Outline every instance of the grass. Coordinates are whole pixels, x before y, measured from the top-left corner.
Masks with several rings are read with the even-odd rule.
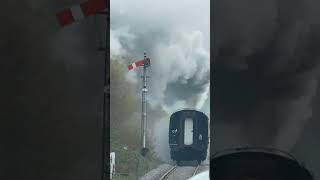
[[[116,156],[116,165],[115,167],[116,171],[116,175],[112,180],[136,180],[151,170],[155,168],[163,162],[154,157],[154,152],[150,151],[144,158],[140,153],[140,150],[138,138],[129,135],[125,132],[121,132],[119,129],[121,128],[115,128],[111,133],[111,152],[115,152]],[[132,139],[132,142],[136,142],[129,145],[125,144],[123,139],[129,140],[128,138]]]

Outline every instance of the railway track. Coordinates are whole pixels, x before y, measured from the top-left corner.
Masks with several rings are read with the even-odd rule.
[[[198,172],[200,165],[197,165],[197,166],[194,171],[192,175],[193,176],[195,176]]]
[[[159,180],[165,180],[182,179],[184,180],[191,177],[196,175],[198,172],[200,165],[195,166],[197,167],[187,166],[178,166],[176,165],[170,169],[164,174],[163,174]]]

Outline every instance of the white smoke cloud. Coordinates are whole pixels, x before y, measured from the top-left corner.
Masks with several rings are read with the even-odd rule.
[[[193,1],[169,1],[153,2],[144,0],[132,1],[119,0],[121,1],[111,1],[111,54],[117,56],[121,55],[134,57],[138,59],[142,57],[142,52],[146,49],[153,62],[149,72],[150,91],[149,98],[153,103],[164,104],[164,99],[170,83],[176,83],[198,85],[202,90],[190,91],[190,97],[197,96],[196,103],[193,103],[194,108],[201,109],[201,107],[209,97],[205,95],[208,91],[209,81],[210,60],[209,53],[209,1],[205,0],[195,2]],[[175,107],[172,103],[170,106]],[[188,99],[184,99],[187,103]],[[132,59],[127,62],[132,62]]]
[[[208,85],[206,85],[205,92],[204,90],[203,94],[201,94],[198,102],[196,106],[196,109],[201,110],[204,105],[209,96],[210,86]]]

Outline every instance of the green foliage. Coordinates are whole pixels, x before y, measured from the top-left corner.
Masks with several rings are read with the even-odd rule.
[[[138,148],[133,148],[124,144],[118,139],[113,139],[111,143],[113,144],[111,151],[116,153],[116,170],[117,176],[113,179],[130,180],[135,180],[144,175],[144,174],[158,166],[161,162],[154,158],[152,152],[145,157],[143,157],[140,153],[140,149]],[[127,146],[127,149],[123,148]],[[115,136],[117,135],[113,135],[113,137]]]
[[[131,117],[133,113],[138,111],[137,104],[138,106],[138,101],[134,92],[133,84],[126,80],[125,77],[125,73],[127,73],[126,65],[121,63],[120,62],[116,60],[112,60],[111,63],[110,81],[111,83],[111,97],[110,101],[111,107],[110,111],[111,113],[111,125],[118,126]]]

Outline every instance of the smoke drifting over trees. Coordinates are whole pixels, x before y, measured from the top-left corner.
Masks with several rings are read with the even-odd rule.
[[[208,39],[209,29],[209,11],[204,11],[202,15],[206,15],[204,20],[199,21],[195,21],[196,17],[200,16],[196,12],[207,5],[209,5],[209,1],[203,1],[195,3],[187,0],[185,4],[180,2],[153,2],[141,0],[135,2],[125,1],[121,1],[111,2],[112,13],[111,28],[111,53],[114,55],[128,56],[132,58],[143,58],[143,50],[146,50],[151,59],[151,68],[149,72],[150,91],[149,98],[151,104],[159,104],[172,105],[173,102],[181,100],[190,102],[184,105],[192,107],[196,105],[199,100],[198,95],[205,93],[206,86],[209,82],[209,43]],[[181,93],[180,89],[185,89],[188,87],[186,94],[180,98],[177,92]],[[195,13],[187,14],[189,9],[195,9]],[[167,94],[170,95],[170,102],[165,101]],[[128,63],[134,61],[134,59],[128,59]],[[139,7],[149,7],[142,10]],[[189,18],[190,22],[183,20]]]
[[[320,44],[320,31],[318,11],[319,5],[318,1],[307,1],[297,0],[293,1],[279,0],[264,1],[260,0],[252,2],[252,1],[223,0],[214,2],[213,7],[214,37],[213,44],[214,48],[213,61],[211,70],[213,74],[211,81],[214,85],[212,100],[212,114],[214,114],[213,126],[214,132],[213,138],[215,149],[222,149],[228,147],[244,145],[271,146],[287,150],[292,148],[303,131],[305,123],[313,117],[312,109],[317,111],[318,106],[312,107],[312,101],[318,90],[320,54],[318,48]]]

